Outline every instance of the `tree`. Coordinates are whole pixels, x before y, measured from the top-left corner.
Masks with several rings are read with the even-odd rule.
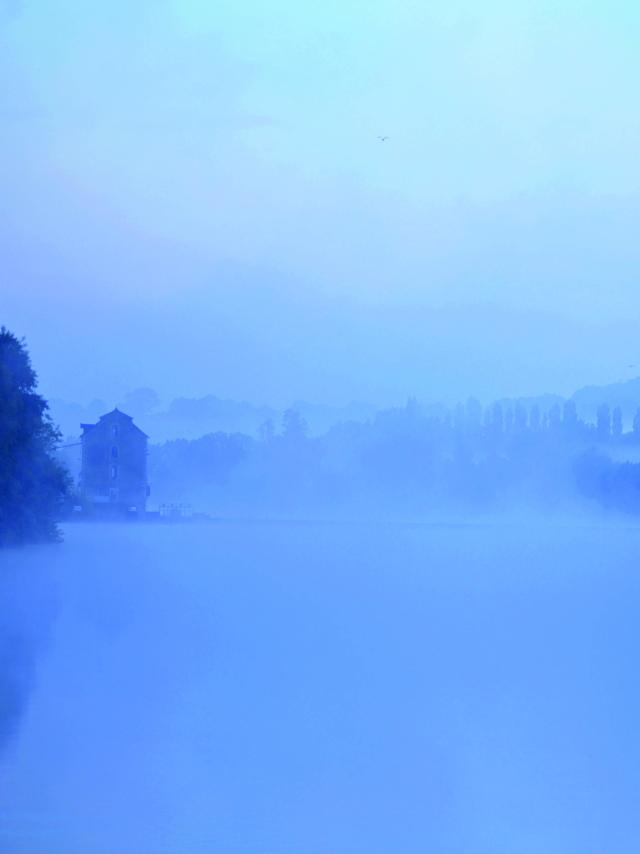
[[[61,436],[49,418],[47,402],[36,393],[37,381],[25,344],[2,326],[0,330],[0,546],[5,545],[56,540],[59,535],[56,521],[70,487],[70,480],[66,470],[54,455]]]
[[[520,434],[526,430],[527,424],[527,411],[524,405],[520,402],[518,402],[515,407],[514,422],[515,431]]]
[[[597,426],[596,426],[598,438],[602,441],[606,441],[610,438],[611,430],[611,422],[610,409],[607,403],[602,403],[597,410]]]
[[[481,428],[483,412],[481,405],[477,399],[470,397],[466,403],[466,421],[468,428],[471,432],[476,432]]]
[[[420,408],[417,399],[414,397],[408,397],[406,404],[406,413],[409,418],[415,419],[419,417],[420,413]]]
[[[568,437],[573,438],[577,435],[579,423],[576,404],[573,400],[566,400],[563,407],[562,425],[565,433]]]
[[[273,420],[270,417],[260,424],[259,429],[259,436],[260,440],[264,443],[270,443],[273,439],[275,435],[275,429]]]
[[[540,430],[541,422],[541,418],[540,409],[537,403],[531,407],[529,419],[530,428],[535,431]]]
[[[612,433],[615,439],[617,440],[621,438],[623,431],[623,427],[622,412],[620,406],[616,406],[613,411],[612,416]]]
[[[462,403],[458,403],[455,408],[454,415],[454,428],[457,435],[462,435],[466,430],[466,415],[465,408]]]
[[[505,430],[507,434],[513,433],[514,418],[514,414],[512,409],[509,405],[505,412],[504,418]]]
[[[500,402],[495,402],[492,407],[491,414],[492,412],[492,417],[491,421],[493,430],[496,435],[501,435],[503,431],[504,421],[503,410]]]
[[[306,437],[308,430],[308,426],[306,420],[296,409],[290,408],[283,413],[282,424],[282,429],[283,435],[286,439],[294,441],[301,441]]]
[[[128,413],[133,413],[133,415],[138,417],[147,415],[159,406],[160,399],[156,391],[147,387],[140,387],[126,394],[123,403],[124,410]]]
[[[548,414],[548,428],[556,432],[559,428],[561,423],[561,413],[560,406],[556,403],[549,409]]]

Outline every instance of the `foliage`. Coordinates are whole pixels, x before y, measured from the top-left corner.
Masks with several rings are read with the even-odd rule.
[[[0,546],[57,540],[59,534],[56,521],[69,489],[69,477],[54,455],[60,436],[49,417],[47,402],[36,392],[37,378],[24,343],[2,326],[0,330]]]

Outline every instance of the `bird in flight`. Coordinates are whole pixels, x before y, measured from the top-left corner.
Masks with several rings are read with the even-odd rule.
[[[389,136],[379,136],[376,138],[382,142],[384,142],[389,139]]]

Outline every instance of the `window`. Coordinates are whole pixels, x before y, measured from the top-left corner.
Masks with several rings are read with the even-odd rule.
[[[116,438],[118,435],[118,427],[119,426],[116,425],[112,426],[111,431],[112,437]]]
[[[117,459],[118,457],[118,449],[116,446],[112,446],[111,451],[111,458],[113,459]]]
[[[113,479],[117,479],[118,473],[118,468],[115,464],[111,466],[111,478]]]

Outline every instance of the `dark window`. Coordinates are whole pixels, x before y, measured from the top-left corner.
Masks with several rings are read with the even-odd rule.
[[[117,465],[112,465],[111,468],[111,477],[112,479],[116,479],[118,474],[118,469]]]
[[[118,449],[116,446],[112,446],[111,451],[111,458],[113,459],[117,459],[118,457]]]

